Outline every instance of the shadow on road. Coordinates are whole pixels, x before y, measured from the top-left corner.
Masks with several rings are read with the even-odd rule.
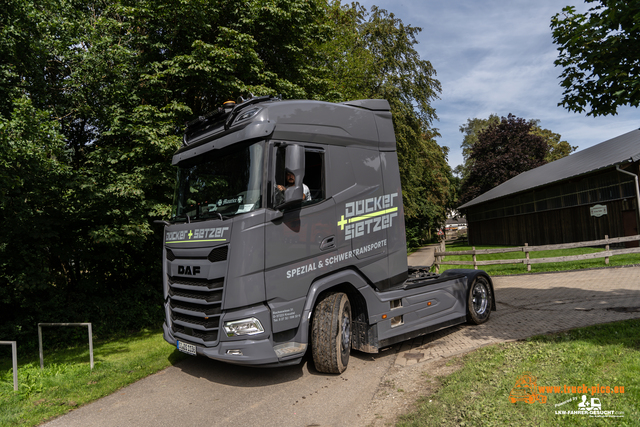
[[[307,361],[305,360],[299,365],[269,368],[262,368],[243,365],[243,366],[230,364],[199,356],[197,357],[189,357],[175,364],[176,368],[191,376],[215,383],[238,387],[261,387],[294,381],[302,377],[307,366]]]
[[[309,348],[299,365],[268,368],[234,365],[199,356],[195,357],[186,356],[172,364],[186,374],[215,383],[240,387],[261,387],[295,381],[305,375],[318,376],[331,378],[339,375],[318,372],[315,368],[310,350]],[[350,356],[353,362],[357,360],[364,362],[375,361],[382,358],[393,357],[398,353],[401,344],[397,344],[381,350],[375,354],[370,354],[352,350]],[[176,351],[176,358],[182,357],[182,353]]]

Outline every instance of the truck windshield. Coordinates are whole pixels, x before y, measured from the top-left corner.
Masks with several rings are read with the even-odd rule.
[[[176,222],[190,220],[203,220],[213,218],[224,218],[252,211],[261,207],[262,200],[261,196],[264,142],[260,142],[229,151],[215,152],[210,152],[187,165],[178,168],[177,182],[172,213],[172,221]]]

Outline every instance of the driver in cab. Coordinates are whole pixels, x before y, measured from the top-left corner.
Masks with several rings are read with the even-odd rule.
[[[282,192],[284,192],[287,187],[292,187],[295,183],[295,177],[293,173],[291,172],[287,172],[285,182],[286,180],[286,186],[281,185],[277,185],[277,189]],[[303,200],[306,201],[310,201],[311,199],[310,191],[307,185],[303,183]]]

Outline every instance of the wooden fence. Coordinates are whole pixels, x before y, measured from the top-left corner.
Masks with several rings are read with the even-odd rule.
[[[474,246],[472,250],[462,251],[455,251],[445,252],[445,242],[441,240],[439,250],[435,252],[435,265],[436,273],[439,273],[439,265],[473,265],[476,270],[479,266],[488,265],[511,264],[523,264],[527,265],[527,271],[531,271],[531,264],[575,261],[600,258],[605,258],[605,264],[609,264],[609,257],[624,254],[640,253],[640,247],[610,250],[610,245],[636,241],[640,241],[640,235],[636,235],[609,239],[608,236],[601,240],[587,241],[563,244],[535,246],[530,246],[526,243],[521,247],[502,248],[492,249],[476,250]],[[592,247],[595,246],[605,246],[605,251],[588,254],[542,258],[530,258],[530,252],[554,250],[584,247]],[[477,261],[477,255],[488,254],[508,253],[511,252],[525,252],[525,259],[510,259]],[[452,256],[455,255],[472,255],[473,261],[444,261],[445,256]]]

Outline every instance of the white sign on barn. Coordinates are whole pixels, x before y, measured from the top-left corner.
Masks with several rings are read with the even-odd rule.
[[[598,217],[600,217],[604,215],[607,215],[607,206],[605,205],[598,205],[600,204],[590,207],[590,212],[591,216]]]

